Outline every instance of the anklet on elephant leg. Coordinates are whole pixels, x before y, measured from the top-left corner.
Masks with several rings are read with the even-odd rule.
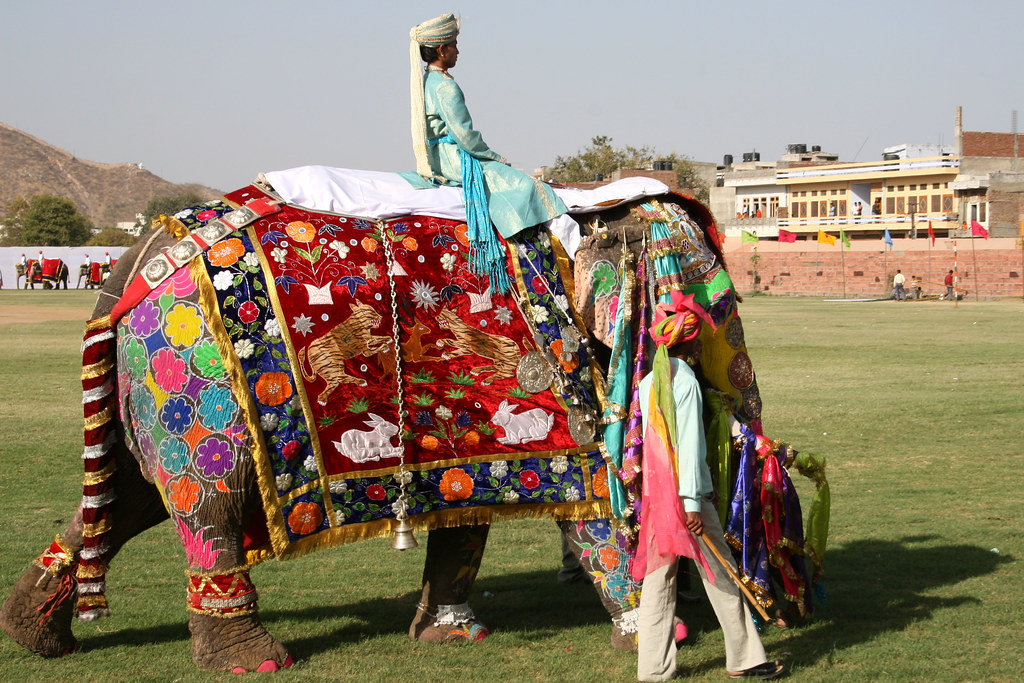
[[[251,614],[257,611],[257,592],[250,578],[248,567],[239,567],[222,574],[210,574],[187,571],[188,583],[187,604],[189,611],[199,614],[228,618]]]

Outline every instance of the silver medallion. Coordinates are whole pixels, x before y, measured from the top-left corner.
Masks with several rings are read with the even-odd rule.
[[[570,435],[578,445],[582,446],[591,444],[594,442],[596,430],[596,420],[593,411],[579,406],[571,406],[568,411],[568,424]]]
[[[543,354],[537,351],[530,351],[521,358],[517,370],[517,379],[521,388],[527,392],[535,394],[549,389],[553,379],[553,375],[551,367]]]

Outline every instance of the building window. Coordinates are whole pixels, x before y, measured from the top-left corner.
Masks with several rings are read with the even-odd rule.
[[[807,206],[806,202],[801,202],[800,205],[800,217],[802,218],[806,218],[807,216]]]
[[[818,217],[818,213],[819,205],[817,201],[809,203],[811,204],[811,217]]]
[[[931,197],[931,213],[939,213],[941,210],[941,196],[938,194],[932,194]]]
[[[948,213],[953,211],[953,199],[952,195],[942,195],[942,211]]]
[[[927,213],[927,197],[922,195],[918,197],[918,213]]]
[[[843,216],[847,216],[847,205],[846,200],[839,200],[838,205],[838,215]]]
[[[905,214],[905,197],[899,197],[896,201],[896,214]]]
[[[940,188],[940,184],[938,183],[933,183],[932,185],[932,189],[938,189]]]
[[[891,197],[886,197],[886,214],[895,214],[895,198]]]
[[[779,202],[779,196],[773,196],[769,198],[769,217],[774,218],[778,216]]]
[[[987,220],[987,202],[979,203],[979,214],[980,218],[978,220],[984,224]]]
[[[811,192],[811,196],[817,196],[818,192],[817,190],[812,190]]]
[[[904,191],[904,185],[898,185],[896,190],[901,192]]]
[[[909,190],[911,191],[915,191],[917,188],[916,184],[912,184],[909,186]]]

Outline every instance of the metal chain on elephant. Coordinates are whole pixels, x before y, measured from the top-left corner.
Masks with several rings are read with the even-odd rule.
[[[411,480],[411,474],[406,469],[406,458],[405,443],[402,437],[405,432],[404,388],[402,378],[402,363],[400,341],[400,327],[398,313],[397,296],[394,279],[394,258],[391,246],[388,239],[381,239],[385,257],[391,309],[393,324],[392,337],[395,360],[396,388],[397,394],[400,461],[397,479],[400,492],[396,502],[398,508],[394,517],[398,523],[394,530],[395,536],[392,547],[401,550],[412,548],[418,545],[412,534],[412,528],[408,521],[408,502],[406,486]],[[382,220],[378,223],[381,234],[385,234],[385,224]]]

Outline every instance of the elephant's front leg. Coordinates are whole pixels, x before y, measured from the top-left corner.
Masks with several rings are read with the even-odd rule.
[[[236,672],[274,671],[291,666],[293,661],[284,646],[265,629],[258,616],[257,595],[245,556],[243,530],[260,505],[251,459],[240,459],[238,466],[217,485],[210,485],[202,497],[202,504],[187,514],[175,509],[175,498],[171,499],[173,520],[185,548],[189,567],[187,571],[187,606],[192,637],[191,650],[193,661],[200,667]]]
[[[473,642],[482,640],[489,635],[488,629],[477,620],[468,604],[468,595],[478,573],[490,526],[481,525],[438,529],[429,532],[423,578],[423,590],[417,611],[409,630],[410,639],[432,642]]]
[[[573,553],[593,583],[603,605],[612,619],[611,646],[616,649],[636,652],[637,647],[637,620],[641,585],[633,580],[629,572],[628,555],[609,521],[604,518],[587,522],[563,521],[558,523],[567,546]]]

